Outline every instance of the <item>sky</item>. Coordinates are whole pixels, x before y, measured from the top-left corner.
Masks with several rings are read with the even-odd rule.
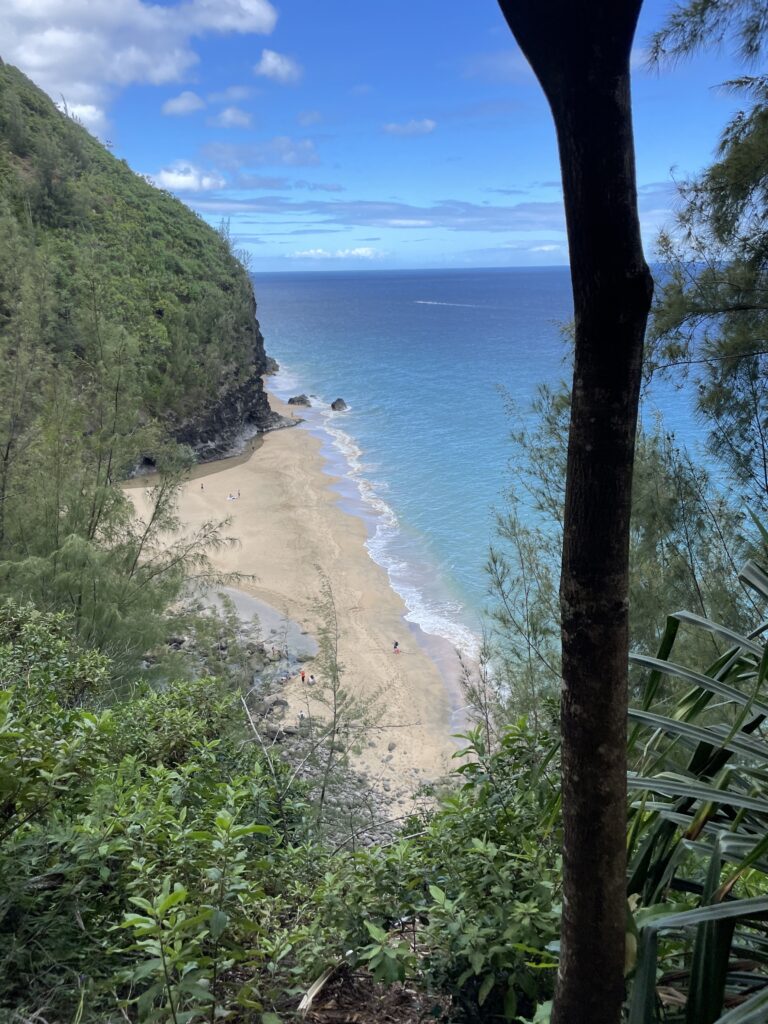
[[[554,128],[541,90],[493,0],[216,0],[150,3],[143,0],[2,0],[0,7],[0,56],[26,73],[136,171],[177,196],[215,227],[224,222],[254,271],[565,265],[568,261]],[[658,229],[672,223],[676,185],[711,163],[720,131],[738,105],[738,96],[717,86],[743,70],[726,52],[707,53],[665,69],[646,68],[647,41],[671,7],[669,0],[645,0],[633,53],[633,100],[640,213],[646,254],[652,259]]]

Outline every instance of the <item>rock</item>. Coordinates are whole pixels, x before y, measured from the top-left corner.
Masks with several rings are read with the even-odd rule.
[[[348,407],[346,402],[342,398],[338,398],[331,403],[331,409],[334,411],[345,411]]]
[[[311,407],[311,403],[309,398],[305,393],[300,395],[290,397],[287,402],[288,405],[296,406]]]
[[[385,780],[382,784],[383,788],[385,792],[390,792],[391,788],[391,784],[389,781]]]
[[[289,725],[276,725],[266,724],[261,726],[261,731],[265,737],[271,740],[278,741],[287,737],[296,735],[298,731],[295,726]]]
[[[280,368],[277,360],[270,356],[266,356],[266,364],[264,372],[264,375],[272,375],[278,372]]]
[[[289,702],[285,698],[278,694],[274,694],[264,698],[263,702],[266,708],[271,709],[279,707],[286,708],[289,706]]]
[[[395,750],[397,745],[394,741],[390,741],[388,745],[388,751],[391,752]]]

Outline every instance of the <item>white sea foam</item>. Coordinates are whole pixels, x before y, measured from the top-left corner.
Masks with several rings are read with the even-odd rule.
[[[451,307],[464,308],[484,308],[476,304],[447,302],[427,300],[414,300],[414,304]]]
[[[337,451],[343,456],[348,468],[348,477],[354,482],[362,502],[373,514],[375,528],[366,545],[371,558],[386,570],[392,587],[403,599],[407,609],[406,620],[417,625],[426,633],[444,638],[470,657],[476,656],[479,648],[478,637],[460,622],[461,606],[456,602],[430,598],[418,584],[414,567],[398,553],[402,537],[399,520],[394,510],[382,497],[380,491],[385,488],[362,475],[366,468],[360,446],[334,422],[338,414],[323,411],[323,426]]]
[[[476,657],[479,647],[479,638],[460,621],[462,608],[458,602],[431,596],[419,585],[418,571],[402,554],[403,541],[399,520],[394,510],[381,495],[390,488],[386,481],[374,481],[364,474],[375,468],[364,462],[364,452],[355,440],[340,426],[348,412],[335,412],[326,400],[313,396],[311,409],[307,411],[307,422],[324,433],[344,463],[346,477],[354,486],[364,508],[370,514],[374,527],[366,545],[370,557],[387,572],[390,584],[403,600],[407,609],[406,620],[419,626],[425,633],[441,637],[470,657]],[[286,398],[302,389],[298,377],[288,368],[281,366],[279,373],[272,378],[272,389],[280,397]]]

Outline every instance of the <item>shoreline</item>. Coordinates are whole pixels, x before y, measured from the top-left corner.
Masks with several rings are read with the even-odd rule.
[[[319,440],[326,473],[332,477],[340,508],[364,522],[367,532],[365,546],[372,560],[384,569],[391,587],[404,602],[406,623],[419,626],[426,650],[432,651],[431,640],[445,640],[452,655],[458,648],[470,663],[474,663],[480,648],[482,629],[479,618],[473,625],[465,614],[464,597],[446,586],[446,582],[430,563],[416,537],[408,537],[387,497],[387,485],[371,480],[365,452],[347,428],[346,418],[355,416],[354,405],[343,412],[333,412],[328,403],[312,394],[313,403],[309,408],[299,407],[302,427]],[[273,378],[271,394],[281,402],[301,388],[290,374],[285,381],[282,368]],[[452,684],[454,672],[449,669],[446,682]],[[442,662],[443,656],[439,652],[437,660]]]
[[[381,718],[366,736],[354,766],[366,772],[372,786],[382,785],[395,805],[407,810],[412,791],[445,775],[458,745],[452,736],[462,724],[456,717],[459,700],[459,662],[449,641],[428,635],[405,618],[408,608],[392,587],[386,570],[372,559],[366,544],[369,535],[364,521],[342,507],[338,489],[341,479],[329,474],[320,439],[302,425],[264,434],[254,453],[200,465],[181,489],[178,512],[183,528],[194,530],[210,519],[232,519],[224,533],[239,543],[212,554],[211,561],[222,572],[240,572],[252,577],[234,584],[239,590],[263,602],[316,637],[320,627],[323,580],[330,582],[338,622],[339,644],[338,660],[343,667],[343,686],[364,703],[375,702]],[[297,716],[303,708],[320,711],[318,690],[314,694],[295,677],[284,686],[290,714]],[[134,479],[128,491],[140,515],[146,507],[145,480]],[[272,410],[288,416],[296,410],[270,395]],[[395,639],[403,653],[392,653]],[[228,495],[240,493],[240,499],[228,500]]]

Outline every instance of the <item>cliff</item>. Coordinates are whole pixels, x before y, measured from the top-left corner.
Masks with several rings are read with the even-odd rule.
[[[268,367],[249,277],[233,253],[226,232],[216,232],[180,202],[136,174],[68,116],[18,70],[0,62],[0,334],[14,320],[18,326],[20,303],[26,303],[25,321],[33,319],[55,367],[64,364],[76,374],[95,337],[122,344],[144,422],[157,422],[164,437],[188,443],[204,458],[221,454],[245,434],[271,428],[278,419],[270,412],[260,377]]]

